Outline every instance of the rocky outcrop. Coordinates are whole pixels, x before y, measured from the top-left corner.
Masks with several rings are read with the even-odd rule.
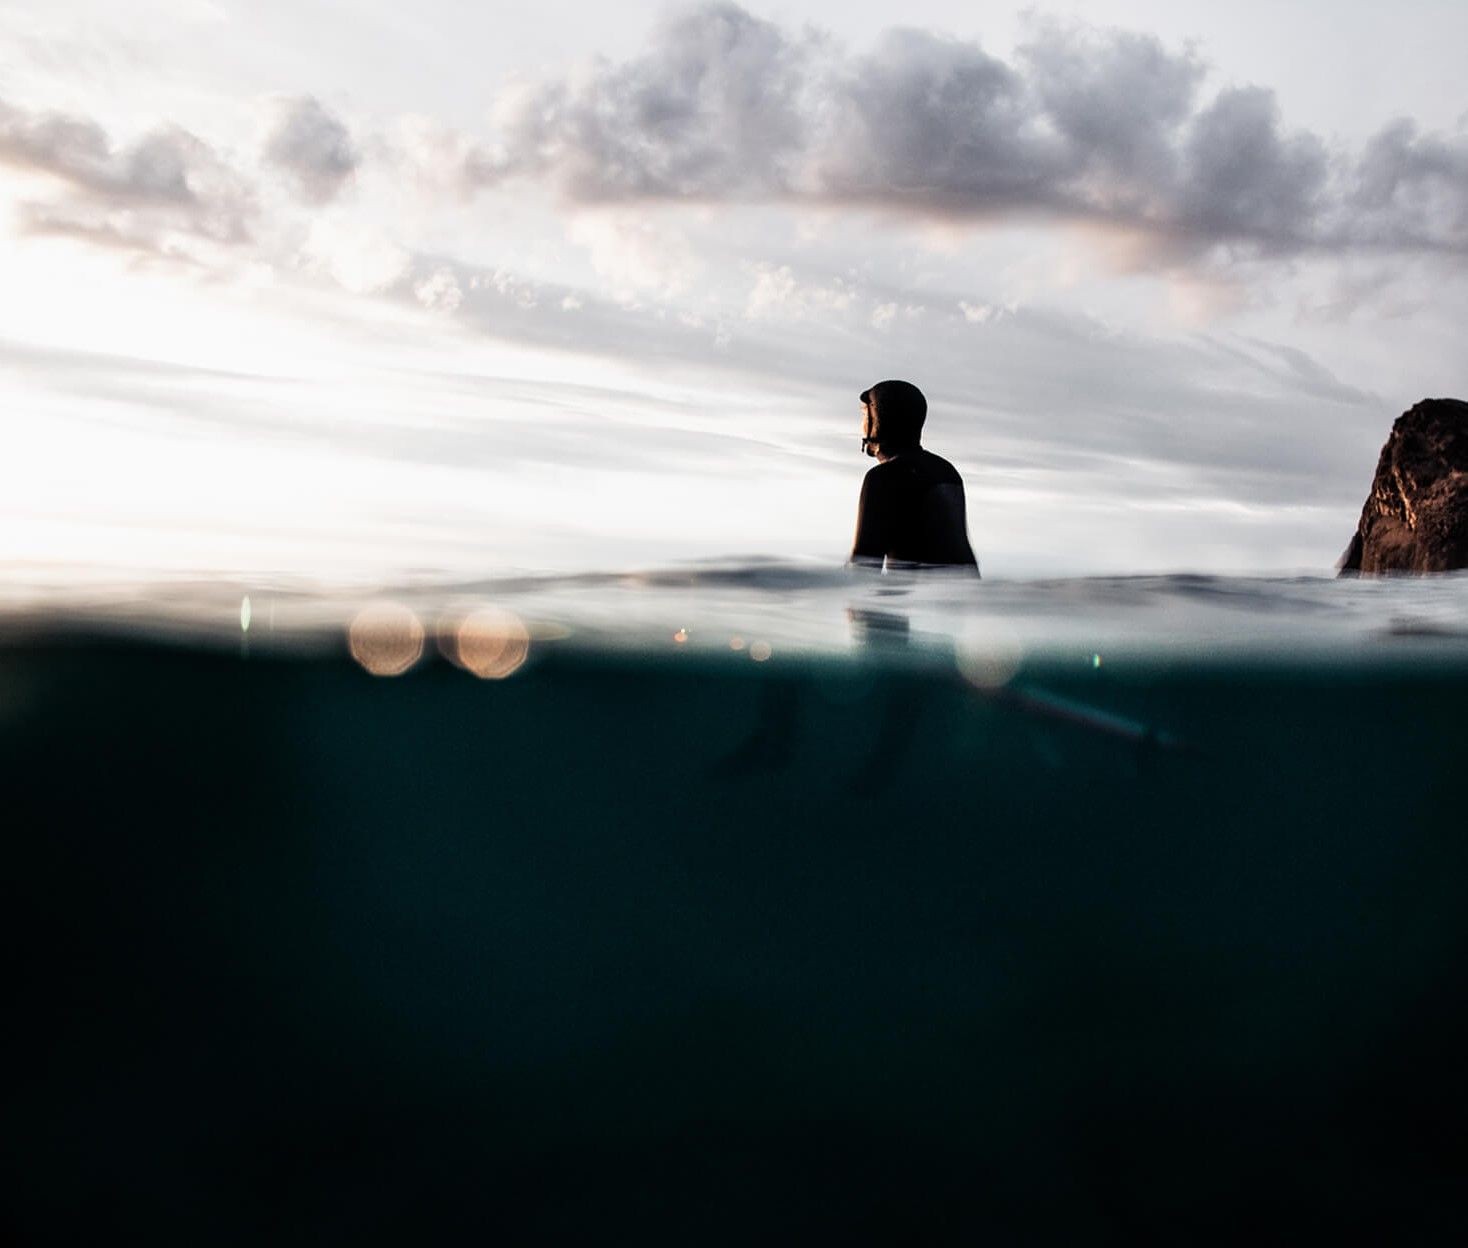
[[[1340,564],[1341,573],[1438,572],[1468,567],[1468,403],[1451,399],[1430,399],[1420,402],[1397,419],[1381,453],[1371,489],[1354,537]]]

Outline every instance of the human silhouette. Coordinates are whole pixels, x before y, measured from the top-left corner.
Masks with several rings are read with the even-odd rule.
[[[928,404],[919,388],[902,380],[885,380],[860,395],[864,410],[862,450],[880,461],[866,473],[861,492],[851,563],[879,567],[891,565],[969,567],[977,574],[977,562],[967,536],[964,487],[960,475],[948,461],[922,448],[920,442]]]

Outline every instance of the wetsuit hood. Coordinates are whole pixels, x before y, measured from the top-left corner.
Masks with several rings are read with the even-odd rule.
[[[883,453],[890,455],[919,447],[927,406],[925,398],[916,385],[900,380],[886,380],[877,383],[859,396],[871,414],[869,426],[862,440],[863,449],[867,455],[876,455],[879,447]]]

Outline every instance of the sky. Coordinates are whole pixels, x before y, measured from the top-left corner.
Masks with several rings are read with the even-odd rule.
[[[1468,8],[1459,1],[1108,0],[1039,4],[793,0],[780,4],[357,2],[349,10],[318,0],[0,0],[0,576],[282,575],[341,581],[647,566],[701,558],[845,558],[862,474],[859,391],[888,376],[915,381],[930,399],[925,442],[964,474],[973,544],[986,576],[1328,571],[1348,542],[1392,419],[1422,397],[1468,396],[1468,94],[1460,84]]]

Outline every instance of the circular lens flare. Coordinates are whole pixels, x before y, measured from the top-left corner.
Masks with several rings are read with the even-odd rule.
[[[424,651],[425,630],[415,613],[405,606],[393,603],[383,603],[365,607],[353,620],[349,629],[349,649],[355,660],[370,674],[387,677],[401,675],[413,667],[420,659]]]
[[[1023,659],[1023,645],[1014,630],[996,620],[978,621],[956,640],[955,657],[957,667],[967,681],[980,690],[992,691],[1004,688],[1018,672]]]
[[[519,669],[527,659],[530,647],[530,634],[524,622],[513,612],[497,608],[482,608],[465,617],[455,629],[448,649],[451,660],[481,679],[504,679]]]

